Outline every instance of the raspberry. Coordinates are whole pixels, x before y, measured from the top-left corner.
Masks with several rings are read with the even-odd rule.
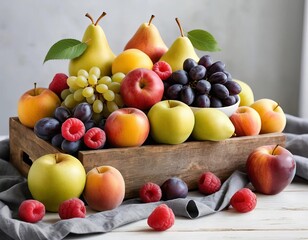
[[[152,70],[162,79],[160,80],[165,80],[170,77],[172,73],[172,69],[170,65],[167,62],[163,61],[158,61],[153,65]]]
[[[157,202],[161,199],[162,195],[162,192],[160,186],[154,183],[150,182],[146,183],[140,188],[139,195],[142,202],[146,203],[153,202]]]
[[[257,201],[256,195],[248,188],[243,188],[239,190],[231,197],[230,203],[233,208],[239,212],[244,213],[251,211],[256,207]]]
[[[84,136],[85,132],[85,127],[83,122],[77,118],[70,118],[63,122],[61,129],[62,136],[67,140],[70,141],[76,141],[80,139]]]
[[[61,93],[64,89],[68,89],[70,87],[67,84],[67,80],[68,76],[66,74],[62,73],[57,73],[55,75],[50,83],[48,88],[58,95],[60,97],[61,97]]]
[[[86,146],[92,149],[96,149],[103,148],[105,144],[106,140],[106,136],[105,132],[101,129],[97,127],[93,127],[88,130],[87,131],[84,136],[84,142]]]
[[[175,220],[175,216],[171,208],[170,208],[165,204],[160,204],[162,205],[157,206],[149,216],[147,220],[148,225],[156,231],[164,231],[168,229],[173,226]]]
[[[86,208],[84,202],[78,198],[72,198],[62,202],[59,206],[58,213],[61,219],[80,218],[85,218],[86,214]]]
[[[221,181],[216,175],[211,172],[204,172],[199,179],[198,184],[198,188],[200,193],[207,195],[213,194],[219,190],[221,186]]]
[[[20,204],[18,213],[21,220],[31,223],[35,223],[39,221],[44,217],[45,213],[45,208],[44,204],[36,200],[30,199],[29,200],[25,200]]]

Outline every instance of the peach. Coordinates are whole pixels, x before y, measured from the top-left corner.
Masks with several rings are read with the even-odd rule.
[[[232,122],[235,128],[235,132],[236,136],[253,136],[258,135],[261,129],[261,119],[257,111],[254,109],[248,106],[240,106],[230,117],[231,122]]]
[[[34,88],[27,91],[21,96],[18,102],[18,117],[21,123],[28,127],[33,128],[36,122],[41,119],[45,117],[49,117],[53,116],[55,109],[60,106],[61,102],[58,96],[51,90],[47,88],[36,88],[36,85]]]
[[[106,120],[104,128],[106,135],[107,140],[112,146],[117,147],[135,147],[140,146],[144,143],[148,136],[150,131],[150,124],[148,118],[144,112],[136,108],[121,108],[111,113]]]
[[[115,168],[111,166],[102,166],[96,167],[90,170],[87,174],[86,179],[86,183],[83,194],[84,198],[88,204],[91,209],[98,211],[102,211],[111,210],[119,206],[123,201],[125,194],[125,184],[124,179],[120,171]]]
[[[249,106],[256,110],[259,114],[261,119],[261,129],[260,133],[272,133],[276,132],[277,133],[282,132],[285,127],[286,123],[286,117],[283,110],[275,100],[264,98],[256,101],[252,104]]]

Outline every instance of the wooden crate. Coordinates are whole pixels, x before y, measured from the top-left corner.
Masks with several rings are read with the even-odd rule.
[[[201,173],[205,171],[211,171],[223,180],[229,177],[233,171],[238,170],[244,171],[247,157],[252,150],[259,146],[270,144],[279,144],[285,147],[285,136],[280,133],[273,134],[263,134],[258,136],[238,137],[231,138],[220,142],[204,141],[192,141],[177,145],[147,145],[139,147],[123,148],[115,148],[98,150],[80,151],[78,157],[87,172],[95,166],[104,165],[110,165],[118,169],[122,174],[125,180],[126,186],[126,198],[130,198],[138,196],[138,191],[142,184],[149,181],[155,182],[160,185],[167,179],[174,176],[180,177],[187,183],[189,190],[197,189],[197,180]],[[54,147],[49,143],[39,138],[34,134],[33,130],[22,125],[17,118],[10,118],[10,162],[25,176],[26,176],[33,161],[44,154],[61,152],[60,150]]]

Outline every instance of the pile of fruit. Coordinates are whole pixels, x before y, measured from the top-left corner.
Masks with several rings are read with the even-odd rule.
[[[137,147],[147,143],[164,144],[180,144],[189,140],[198,140],[219,141],[238,136],[253,136],[266,133],[282,132],[286,123],[286,116],[278,103],[270,99],[254,100],[253,92],[247,84],[233,78],[222,61],[213,61],[210,55],[204,55],[199,58],[194,49],[197,45],[192,41],[199,35],[206,36],[205,41],[213,43],[213,36],[199,30],[189,31],[193,38],[184,35],[182,27],[176,18],[181,34],[169,48],[164,43],[157,29],[152,22],[154,15],[149,22],[142,24],[117,57],[112,51],[103,30],[97,23],[107,14],[103,13],[96,22],[86,13],[91,22],[84,34],[82,41],[71,39],[64,39],[52,46],[46,56],[45,60],[69,58],[69,74],[57,72],[47,88],[37,87],[26,92],[20,98],[18,104],[18,117],[22,124],[33,129],[36,135],[60,149],[61,153],[43,156],[35,161],[29,171],[28,184],[34,200],[50,199],[42,205],[36,202],[25,202],[26,207],[20,206],[20,218],[29,221],[36,221],[23,215],[28,204],[42,213],[36,220],[41,220],[45,207],[49,211],[59,211],[60,218],[85,217],[84,205],[77,200],[81,193],[90,207],[98,211],[110,210],[120,205],[125,196],[125,182],[120,172],[111,166],[99,166],[86,173],[78,159],[74,157],[80,150],[128,147]],[[249,159],[248,170],[256,190],[269,194],[274,194],[282,190],[293,179],[295,166],[291,154],[281,147],[275,148],[271,146],[264,149],[257,149]],[[266,190],[255,171],[259,158],[270,159],[266,154],[272,156],[275,152],[288,162],[292,170],[284,184]],[[180,179],[169,179],[161,187],[151,182],[140,188],[140,199],[145,202],[164,200],[187,196],[187,185]],[[149,216],[148,224],[156,230],[165,230],[174,224],[174,213],[165,205],[161,205]],[[242,189],[230,202],[232,206],[242,212],[252,211],[256,204],[255,195],[248,189]],[[221,183],[219,179],[211,173],[206,173],[199,178],[199,191],[204,194],[211,194],[219,190]],[[225,111],[226,107],[234,110],[228,116]],[[76,216],[71,214],[74,207],[79,209]],[[74,187],[65,180],[69,175]],[[211,50],[217,50],[217,46],[209,44]],[[52,175],[58,175],[56,181]]]

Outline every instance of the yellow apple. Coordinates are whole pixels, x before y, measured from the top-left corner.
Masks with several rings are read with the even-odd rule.
[[[239,106],[250,106],[254,101],[254,94],[250,86],[246,83],[240,80],[234,79],[233,80],[235,81],[240,85],[242,89],[240,93],[239,92],[240,102]]]
[[[252,104],[249,106],[256,110],[259,114],[261,119],[261,129],[260,133],[271,133],[278,132],[276,133],[282,132],[285,127],[286,123],[286,117],[283,110],[275,100],[264,98],[256,101]]]

